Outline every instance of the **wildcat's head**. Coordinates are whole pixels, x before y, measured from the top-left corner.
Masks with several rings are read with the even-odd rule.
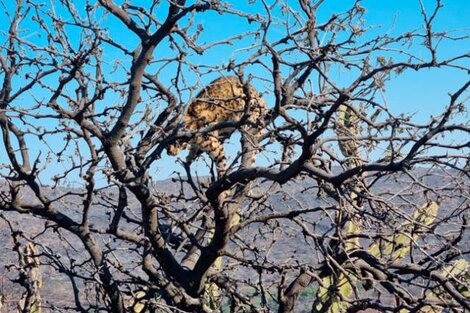
[[[176,142],[167,146],[167,154],[173,156],[174,156],[178,155],[180,151],[185,149],[188,147],[188,143],[184,142]]]

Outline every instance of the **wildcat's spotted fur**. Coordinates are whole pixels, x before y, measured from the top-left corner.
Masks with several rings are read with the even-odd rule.
[[[245,94],[243,85],[237,77],[220,77],[212,82],[202,90],[190,104],[186,113],[183,118],[184,127],[189,130],[199,130],[205,127],[219,124],[225,122],[237,122],[243,119],[244,122],[240,129],[246,146],[250,146],[243,159],[248,160],[244,165],[251,166],[254,161],[256,153],[255,146],[258,141],[261,134],[263,118],[266,112],[266,105],[260,94],[255,90],[253,86],[248,85],[248,95]],[[186,162],[190,162],[203,152],[207,152],[216,165],[219,178],[224,175],[227,169],[227,165],[223,145],[223,141],[226,139],[235,131],[235,127],[225,127],[206,133],[197,134],[188,142],[177,142],[167,147],[168,154],[173,155],[178,154],[180,150],[190,146],[190,152]]]

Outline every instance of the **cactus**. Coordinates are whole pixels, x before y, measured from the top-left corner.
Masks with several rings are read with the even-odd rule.
[[[457,289],[465,298],[470,299],[470,292],[469,288],[470,280],[470,266],[468,261],[464,259],[458,259],[453,262],[449,265],[444,267],[442,271],[441,270],[441,275],[449,279],[452,278],[457,279],[459,282]],[[438,286],[432,290],[428,291],[425,296],[426,300],[435,300],[444,298],[449,302],[454,302],[446,293],[441,286]],[[417,312],[422,313],[439,313],[443,312],[444,307],[436,306],[430,307],[432,306],[427,305],[422,308]],[[406,309],[402,309],[399,313],[406,313],[411,312]]]
[[[145,299],[147,295],[147,291],[145,290],[139,290],[133,294],[133,298],[134,302],[132,306],[132,312],[135,313],[142,313],[144,310],[146,306],[146,302]]]
[[[412,242],[418,239],[420,231],[419,230],[433,223],[437,215],[439,206],[435,201],[430,201],[429,203],[415,210],[411,221],[403,223],[400,228],[400,232],[374,243],[369,247],[368,253],[378,258],[387,258],[394,260],[404,258],[410,250]],[[351,298],[353,291],[352,285],[358,281],[353,272],[347,277],[341,272],[323,278],[322,285],[318,289],[314,312],[326,312],[331,313],[344,312],[348,309],[348,304],[347,300]],[[464,273],[468,276],[468,262],[464,260],[460,260],[443,269],[443,275],[447,277],[462,277]],[[351,251],[359,247],[359,242],[357,238],[345,240],[344,247],[345,251]],[[350,221],[345,227],[344,231],[349,235],[358,233],[360,229],[354,222]],[[440,310],[426,306],[419,311],[422,313],[440,313]],[[466,288],[463,283],[461,293],[470,297],[470,292],[467,290],[462,290]],[[403,311],[399,313],[405,313],[409,311]],[[439,289],[439,292],[444,292]]]
[[[419,230],[424,227],[432,224],[437,215],[439,209],[439,205],[436,202],[432,201],[422,207],[416,210],[413,215],[413,221],[404,223],[400,228],[397,233],[390,236],[377,242],[372,244],[369,249],[370,254],[378,258],[388,257],[393,260],[402,258],[406,256],[410,250],[412,242],[416,240],[419,236]]]
[[[470,266],[468,261],[464,259],[458,259],[451,264],[443,268],[441,275],[447,278],[453,278],[458,280],[459,282],[457,289],[465,298],[470,299],[470,292],[469,288],[470,280]],[[439,285],[432,290],[428,291],[425,296],[426,300],[435,300],[444,298],[449,302],[454,302]],[[443,312],[444,307],[436,306],[432,306],[427,305],[422,308],[417,312],[422,313],[439,313]],[[399,313],[406,313],[411,312],[406,309],[402,309]]]
[[[403,223],[400,228],[400,232],[374,243],[369,247],[368,253],[378,258],[387,258],[394,260],[404,258],[410,250],[411,245],[413,241],[418,239],[420,230],[421,229],[432,224],[436,218],[439,206],[436,202],[432,201],[415,210],[411,221]],[[333,274],[322,279],[322,283],[317,292],[313,312],[325,312],[332,313],[345,312],[349,305],[347,301],[352,297],[353,291],[353,286],[359,281],[353,272],[346,277],[343,272],[334,272]],[[464,260],[460,260],[452,265],[444,268],[443,272],[445,276],[450,277],[450,276],[461,277],[464,273],[468,274],[468,262]],[[358,248],[360,243],[358,239],[354,237],[344,241],[344,249],[346,252],[354,250]],[[351,235],[358,233],[361,229],[352,221],[348,221],[343,229],[346,234]],[[441,313],[435,308],[423,307],[420,312],[423,313]],[[462,283],[462,289],[466,287]],[[470,297],[470,293],[467,289],[467,293]],[[406,311],[399,313],[406,313]]]
[[[349,137],[351,140],[344,140],[338,141],[339,146],[341,153],[347,158],[346,163],[348,167],[359,166],[362,162],[360,157],[359,144],[356,137],[360,134],[359,118],[351,108],[345,105],[341,105],[339,108],[339,115],[337,121],[337,126],[335,130],[338,137]]]
[[[352,284],[356,284],[357,278],[352,274],[347,276],[342,272],[333,272],[330,276],[324,277],[317,292],[312,312],[326,312],[330,313],[343,312],[348,308],[348,302],[344,301],[352,297],[353,292],[353,288]],[[362,165],[363,162],[360,156],[360,148],[359,143],[356,138],[360,134],[359,121],[358,117],[351,108],[345,105],[340,105],[338,112],[338,117],[335,130],[338,137],[348,137],[351,139],[338,141],[339,149],[346,159],[345,163],[348,168]],[[344,224],[341,230],[342,236],[348,238],[343,241],[343,248],[345,252],[356,250],[360,247],[359,238],[353,235],[360,232],[360,225],[355,221],[349,219]],[[357,205],[357,192],[359,188],[354,188],[354,192],[350,192],[349,197],[353,203],[341,202],[340,207],[348,212],[353,212],[353,205]],[[363,176],[361,175],[358,179],[356,186],[362,185]],[[349,218],[348,214],[344,214],[344,218]]]
[[[410,220],[401,225],[396,233],[377,242],[372,243],[367,252],[377,258],[387,258],[394,260],[404,258],[409,252],[412,244],[419,236],[421,230],[434,222],[440,206],[434,201],[430,201],[425,205],[415,210]],[[354,273],[341,271],[334,269],[332,274],[322,279],[321,285],[317,290],[315,302],[313,308],[313,312],[323,312],[334,313],[345,312],[353,295],[353,286],[359,281]],[[359,118],[350,106],[340,105],[338,112],[338,117],[335,130],[338,137],[350,137],[351,140],[338,141],[339,149],[346,159],[345,164],[350,168],[362,165],[363,161],[360,155],[360,147],[357,137],[360,133]],[[342,209],[339,214],[348,221],[339,224],[345,224],[340,231],[343,238],[348,238],[343,241],[343,248],[346,253],[361,248],[359,239],[353,235],[360,233],[360,223],[352,219],[348,213],[353,212],[353,206],[360,205],[357,199],[357,194],[364,188],[362,183],[364,176],[360,175],[348,197],[353,203],[339,203]],[[433,311],[423,311],[422,313],[432,313]]]
[[[39,251],[33,243],[29,243],[19,252],[20,258],[20,277],[22,284],[26,289],[26,292],[23,294],[19,304],[20,311],[32,313],[41,313],[41,307],[42,303],[40,294],[40,290],[42,287],[42,281],[39,258]]]
[[[218,309],[220,302],[220,294],[219,287],[214,283],[208,283],[205,287],[205,305],[212,310]],[[213,270],[220,271],[222,268],[222,257],[218,257],[212,266]],[[240,215],[237,213],[235,213],[232,218],[230,222],[230,228],[240,223]],[[213,231],[209,235],[208,241],[210,242],[213,236]]]
[[[343,312],[348,308],[347,302],[343,301],[344,298],[349,298],[352,294],[352,287],[350,283],[346,277],[341,273],[338,277],[330,276],[323,278],[322,282],[322,286],[318,289],[317,293],[317,297],[314,304],[314,308],[311,312],[325,312],[330,313]]]
[[[312,312],[325,312],[329,313],[344,312],[348,308],[348,304],[345,300],[350,299],[353,293],[353,288],[352,284],[356,284],[357,280],[356,276],[351,273],[346,277],[343,272],[339,273],[335,273],[322,279],[322,283],[317,292],[317,297],[314,304],[314,308]],[[344,240],[344,249],[346,252],[358,249],[360,246],[359,238],[353,236]],[[356,223],[352,221],[348,221],[344,228],[344,233],[348,236],[359,233],[360,229]]]
[[[348,140],[338,140],[339,149],[346,159],[345,164],[348,169],[363,165],[363,160],[361,157],[360,145],[358,139],[357,139],[361,131],[359,123],[360,120],[354,111],[350,106],[340,105],[338,112],[338,118],[336,123],[335,132],[338,137],[349,138]],[[364,189],[363,184],[364,174],[362,174],[357,177],[353,188],[354,192],[350,192],[350,197],[355,205],[356,204],[357,194]],[[347,204],[346,204],[346,208],[352,206]]]

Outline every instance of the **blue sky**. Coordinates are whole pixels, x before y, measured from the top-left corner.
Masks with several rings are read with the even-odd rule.
[[[435,69],[417,72],[409,71],[393,80],[387,83],[384,97],[391,111],[397,114],[401,112],[407,113],[416,112],[416,121],[424,122],[433,114],[438,114],[448,102],[448,92],[454,92],[467,78],[468,74],[445,69]],[[365,16],[366,24],[373,27],[369,37],[379,33],[390,32],[393,36],[407,31],[422,30],[423,26],[419,3],[417,0],[364,0],[361,5],[368,11]],[[205,30],[199,42],[209,42],[229,36],[247,32],[256,25],[247,26],[245,21],[236,17],[211,13],[203,13],[195,19],[204,25]],[[435,22],[435,31],[454,30],[453,35],[469,33],[470,25],[470,0],[448,0],[443,2],[445,7],[441,11]],[[226,45],[215,49],[202,56],[194,56],[192,60],[201,64],[207,63],[215,65],[227,63],[231,57],[242,58],[246,54],[238,49],[251,45],[252,41],[251,37],[247,36],[236,42],[234,46]],[[137,45],[137,37],[121,26],[119,22],[113,16],[108,16],[104,22],[108,27],[111,36],[117,36],[130,47]],[[349,0],[327,0],[318,13],[318,22],[325,21],[333,13],[346,10],[354,2]],[[445,42],[441,46],[439,55],[443,57],[461,52],[469,52],[470,44],[468,40],[457,44]],[[167,158],[157,164],[155,170],[158,174],[158,178],[169,177],[175,168],[175,158]],[[231,1],[232,6],[244,11],[264,13],[261,9],[261,4],[259,0],[253,5],[249,5],[247,0]],[[43,180],[48,181],[50,177],[60,172],[60,165],[56,164],[43,172]],[[114,60],[121,59],[120,55],[110,50],[105,52],[105,56],[111,67]],[[0,7],[0,29],[4,30],[9,26],[4,14],[4,9]],[[161,57],[170,52],[165,43],[156,50],[155,58]],[[25,27],[30,34],[25,33],[25,36],[34,36],[35,25],[31,23],[25,23]],[[108,95],[103,104],[121,101],[115,96]],[[423,0],[424,5],[428,11],[432,10],[435,1]],[[6,8],[11,11],[14,1],[6,1]],[[144,5],[147,0],[131,1],[135,5]],[[283,34],[281,29],[277,35],[275,29],[271,34],[272,38]],[[60,143],[50,143],[54,150],[59,149]],[[41,147],[32,145],[33,154],[37,153]],[[84,1],[80,0],[73,3],[79,8]],[[122,74],[115,74],[117,80],[123,80]],[[287,1],[291,4],[295,7],[297,1]],[[203,174],[207,170],[203,167],[199,167]],[[172,72],[175,67],[169,67],[167,71]],[[347,79],[347,73],[342,73],[343,78]],[[205,83],[209,81],[214,77],[207,77]],[[2,146],[0,153],[5,156]],[[0,37],[4,42],[4,32]],[[413,50],[419,54],[419,50]],[[270,96],[266,96],[269,102]],[[425,52],[422,57],[426,58]]]

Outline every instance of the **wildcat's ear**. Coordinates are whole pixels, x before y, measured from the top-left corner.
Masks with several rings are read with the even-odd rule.
[[[167,146],[167,154],[173,156],[177,155],[179,153],[180,149],[177,144],[171,144]]]
[[[179,154],[181,150],[184,150],[188,148],[189,147],[189,143],[185,142],[179,143],[181,142],[176,142],[178,143],[175,143],[168,145],[166,149],[168,155],[175,156]]]

